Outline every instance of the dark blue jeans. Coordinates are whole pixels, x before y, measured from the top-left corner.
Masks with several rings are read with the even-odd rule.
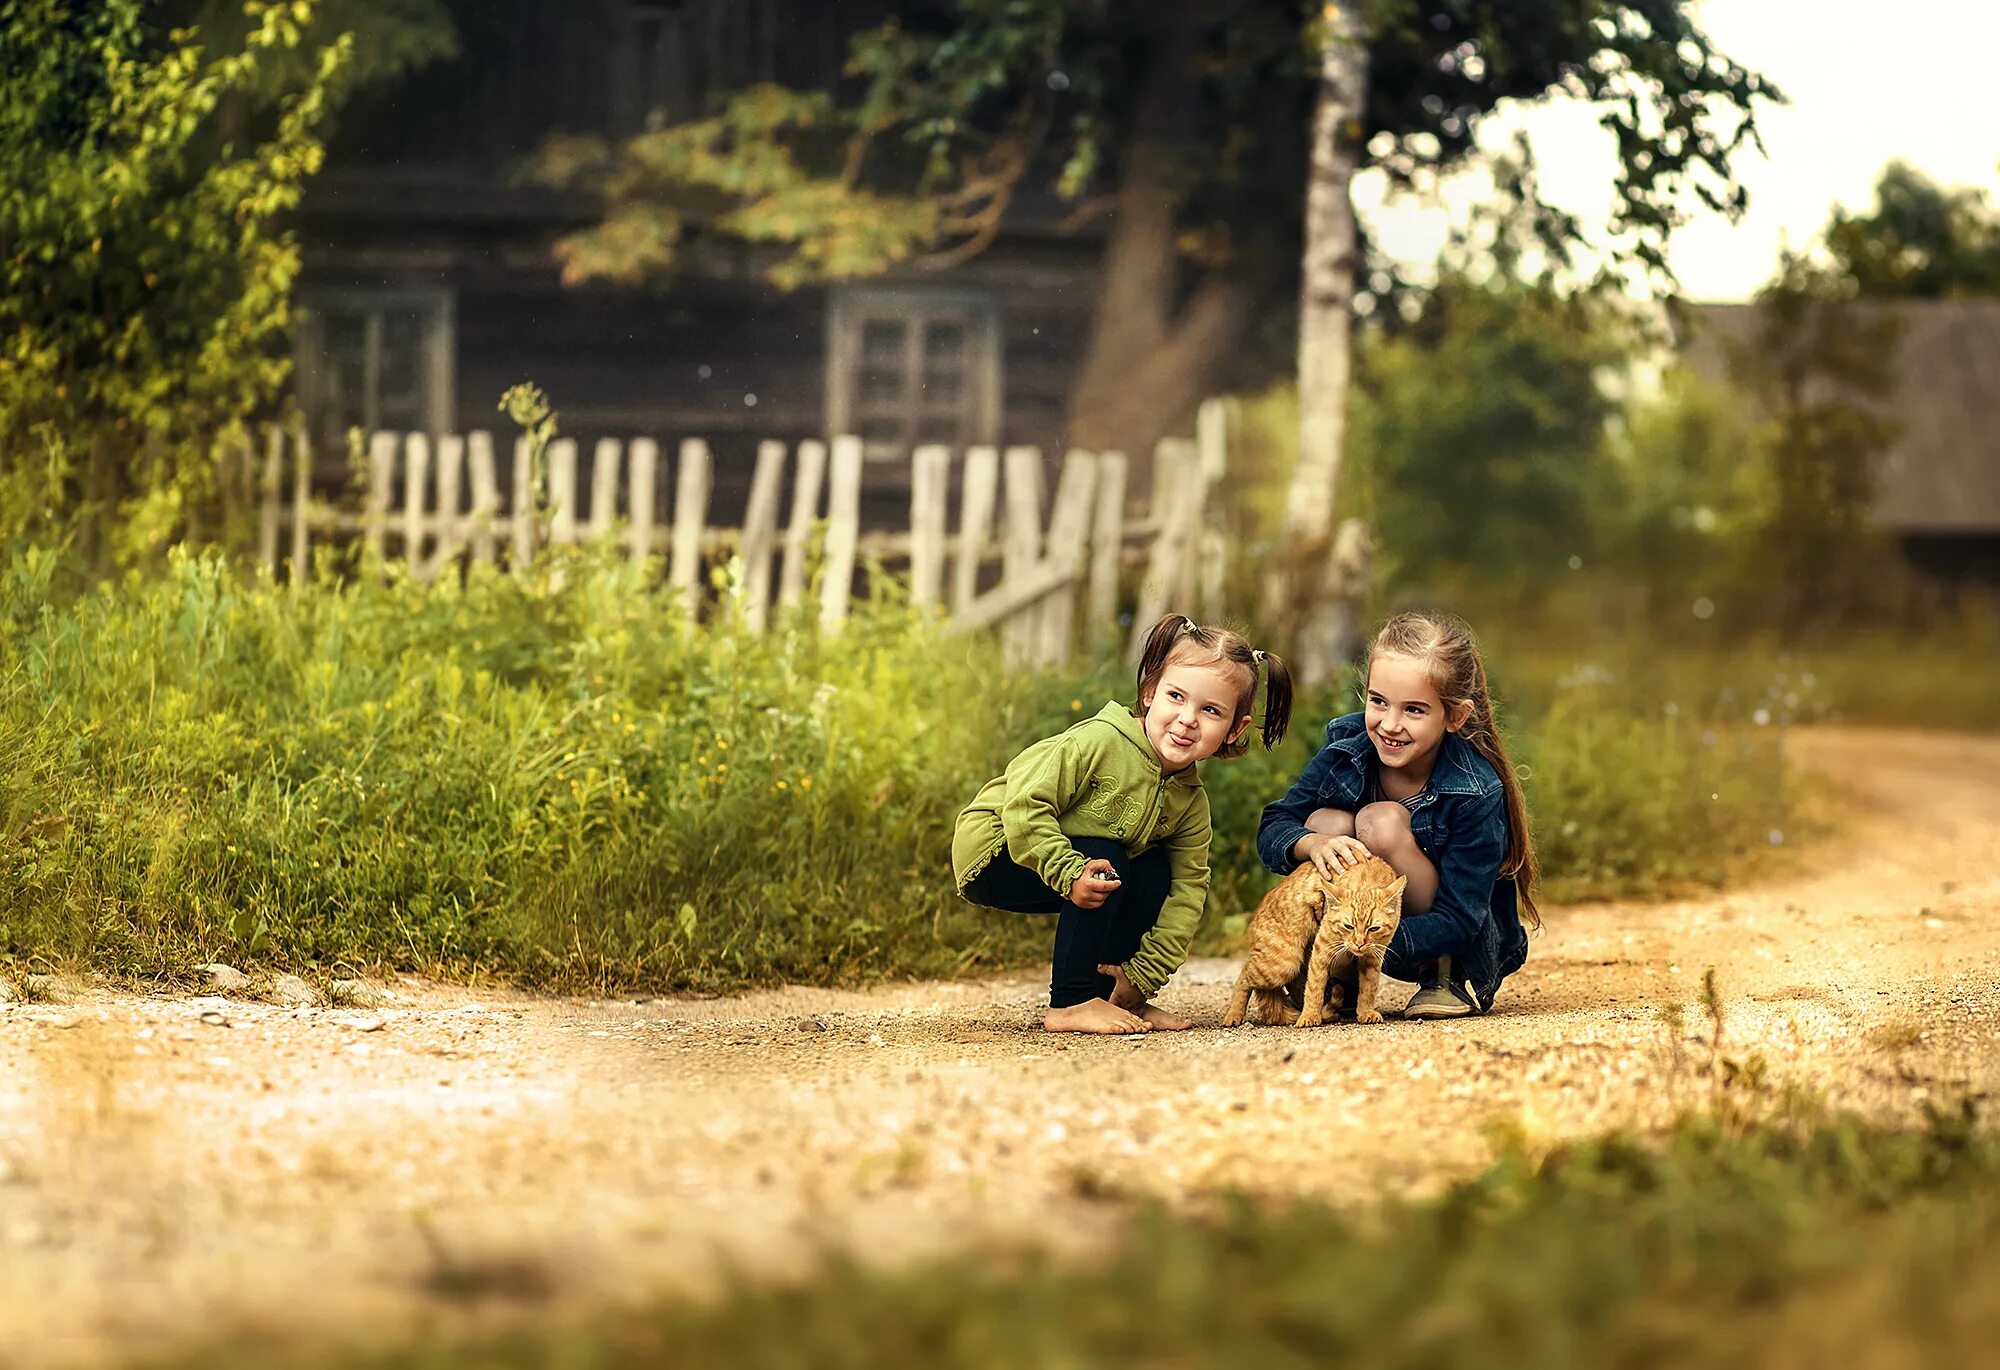
[[[1008,912],[1058,915],[1052,963],[1050,1005],[1059,1008],[1111,996],[1113,979],[1097,971],[1097,965],[1124,963],[1136,950],[1144,934],[1154,926],[1170,887],[1171,875],[1165,851],[1157,847],[1135,858],[1127,855],[1121,843],[1108,839],[1072,838],[1073,846],[1088,859],[1107,858],[1122,879],[1100,907],[1084,910],[1053,891],[1036,873],[1014,862],[1003,850],[964,889],[966,899]]]

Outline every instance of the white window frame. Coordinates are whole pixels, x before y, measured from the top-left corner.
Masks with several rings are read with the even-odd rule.
[[[832,289],[826,324],[827,374],[826,415],[828,433],[838,435],[854,432],[859,418],[856,391],[861,365],[861,338],[869,321],[890,318],[910,327],[906,334],[905,391],[921,390],[922,324],[932,320],[957,322],[966,328],[965,390],[958,403],[958,435],[950,446],[998,442],[1002,387],[1002,344],[1000,306],[995,296],[978,290],[887,286],[837,286]],[[907,442],[870,442],[863,451],[869,459],[890,460],[908,457],[911,445]],[[908,436],[917,433],[921,396],[905,424]]]
[[[296,350],[302,406],[313,426],[326,425],[328,346],[324,321],[328,314],[359,314],[363,317],[365,391],[362,397],[361,427],[370,433],[382,426],[380,391],[382,326],[385,314],[415,312],[423,316],[421,430],[436,435],[453,431],[455,410],[455,302],[448,287],[324,287],[301,290],[301,319]]]

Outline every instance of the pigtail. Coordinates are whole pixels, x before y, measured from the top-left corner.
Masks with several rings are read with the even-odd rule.
[[[1262,664],[1266,673],[1265,717],[1262,729],[1262,739],[1267,750],[1272,750],[1283,740],[1289,726],[1294,691],[1291,674],[1285,662],[1275,654],[1258,649],[1253,652],[1253,659]]]
[[[1149,683],[1157,680],[1166,665],[1173,648],[1179,639],[1196,628],[1191,620],[1179,613],[1169,613],[1158,620],[1146,638],[1137,669],[1140,701],[1143,708]]]

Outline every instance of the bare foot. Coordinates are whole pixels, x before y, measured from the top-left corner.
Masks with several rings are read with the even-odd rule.
[[[1151,1025],[1140,1017],[1115,1006],[1103,998],[1095,998],[1082,1003],[1062,1008],[1051,1008],[1043,1021],[1045,1030],[1053,1032],[1078,1032],[1113,1035],[1149,1032]]]
[[[1169,1031],[1187,1030],[1193,1026],[1192,1021],[1160,1008],[1148,1002],[1139,1011],[1139,1016],[1154,1029]]]

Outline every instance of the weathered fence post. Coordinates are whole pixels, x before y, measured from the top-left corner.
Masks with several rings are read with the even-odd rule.
[[[817,515],[827,462],[827,447],[818,440],[804,440],[798,446],[798,468],[783,554],[779,584],[779,604],[788,606],[799,601],[803,594],[805,581],[804,565],[811,526]]]
[[[476,431],[469,436],[468,443],[472,493],[470,550],[474,560],[491,563],[497,559],[496,521],[501,508],[492,435],[484,431]]]
[[[1006,530],[1003,545],[1003,580],[1025,579],[1039,559],[1041,548],[1043,470],[1040,449],[1031,446],[1009,447],[1005,453]],[[1039,643],[1039,611],[1029,609],[1011,618],[1004,631],[1006,658],[1017,665],[1032,659]]]
[[[631,443],[628,506],[628,546],[632,559],[641,561],[650,556],[654,550],[659,447],[652,438],[638,438]]]
[[[259,484],[260,511],[258,560],[261,567],[274,578],[277,566],[281,513],[281,487],[284,449],[284,436],[280,427],[273,423],[267,430],[266,456]]]
[[[550,527],[549,537],[552,544],[574,543],[576,539],[577,491],[577,445],[574,439],[559,438],[550,442],[546,450],[549,468]]]
[[[414,575],[423,571],[422,549],[424,541],[425,513],[430,466],[430,448],[428,434],[413,432],[406,436],[403,522],[404,560]]]
[[[1118,587],[1122,567],[1124,506],[1127,466],[1126,454],[1114,451],[1101,454],[1098,461],[1098,476],[1091,544],[1089,582],[1086,603],[1090,634],[1100,639],[1115,621]]]
[[[927,613],[935,608],[941,596],[947,531],[947,508],[950,450],[942,445],[919,446],[913,454],[910,517],[910,607]]]
[[[394,432],[378,431],[371,435],[369,449],[369,483],[364,521],[364,535],[366,555],[378,563],[386,554],[388,515],[396,454],[400,439]]]
[[[437,509],[435,524],[435,549],[432,560],[433,575],[440,573],[452,563],[462,549],[461,490],[465,456],[465,437],[456,433],[443,435],[438,442]]]
[[[309,576],[309,515],[312,450],[304,420],[300,418],[294,430],[293,526],[291,544],[291,583],[295,592],[302,590]]]
[[[741,590],[746,626],[753,632],[762,632],[766,625],[770,602],[778,504],[787,449],[781,441],[760,441],[744,518],[740,548],[744,579]]]
[[[689,437],[680,444],[675,498],[669,584],[683,594],[685,612],[690,622],[698,621],[702,599],[701,572],[706,513],[711,490],[710,450],[703,440]]]
[[[516,572],[525,574],[530,567],[537,552],[539,511],[537,505],[539,490],[534,469],[533,452],[528,438],[524,435],[516,438],[514,445],[512,543],[512,565]]]
[[[974,600],[977,591],[983,548],[991,527],[995,507],[999,471],[997,450],[989,445],[968,448],[965,460],[959,530],[957,539],[952,608],[953,616],[963,614]]]
[[[1199,541],[1199,585],[1197,597],[1203,622],[1213,622],[1223,618],[1228,549],[1227,533],[1213,499],[1222,488],[1226,473],[1228,413],[1227,402],[1216,397],[1203,401],[1197,412],[1197,442],[1206,516],[1197,534]]]
[[[1128,642],[1128,655],[1136,659],[1152,625],[1171,607],[1190,608],[1184,600],[1178,607],[1172,602],[1183,578],[1183,533],[1195,501],[1197,476],[1193,470],[1191,446],[1184,439],[1162,438],[1156,446],[1153,477],[1153,517],[1156,529]]]
[[[1060,661],[1068,655],[1077,594],[1076,579],[1085,561],[1093,511],[1091,501],[1095,486],[1097,458],[1090,453],[1072,450],[1067,456],[1057,483],[1045,557],[1052,571],[1068,579],[1042,607],[1038,658],[1044,665]]]
[[[859,531],[859,501],[863,463],[863,444],[857,436],[840,435],[833,440],[828,502],[828,527],[823,571],[820,624],[823,631],[838,631],[848,617]]]
[[[588,537],[594,541],[611,531],[614,524],[623,445],[615,438],[600,438],[594,446],[592,470],[591,501],[588,517]]]

